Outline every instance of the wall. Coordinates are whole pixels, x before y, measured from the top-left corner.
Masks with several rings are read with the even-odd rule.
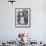
[[[0,0],[0,41],[5,40],[5,41],[8,40],[15,40],[19,32],[23,32],[21,31],[28,33],[30,35],[31,39],[39,41],[42,40],[44,40],[42,41],[46,40],[46,36],[45,38],[46,32],[46,20],[45,22],[46,18],[46,5],[45,7],[46,3],[45,4],[46,1],[44,0],[17,0],[16,4],[15,2],[13,6],[11,3],[7,2],[7,0]],[[31,28],[16,28],[15,25],[15,8],[31,8]]]

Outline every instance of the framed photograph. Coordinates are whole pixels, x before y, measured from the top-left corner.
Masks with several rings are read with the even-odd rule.
[[[30,27],[31,25],[31,9],[29,8],[15,8],[15,26],[18,27],[22,27],[20,28],[25,27]]]

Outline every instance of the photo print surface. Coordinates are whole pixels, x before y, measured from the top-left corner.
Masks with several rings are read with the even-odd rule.
[[[31,23],[30,16],[30,8],[16,8],[15,11],[15,20],[16,18],[15,22],[15,26],[18,27],[30,27],[30,21]]]

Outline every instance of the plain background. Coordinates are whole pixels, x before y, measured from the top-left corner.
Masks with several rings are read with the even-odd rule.
[[[46,39],[46,0],[16,0],[16,1],[13,5],[9,2],[7,1],[9,0],[0,0],[0,41],[4,40],[5,41],[10,40],[14,40],[19,36],[17,36],[19,32],[24,32],[29,34],[29,38],[30,36],[32,40],[34,40],[41,41],[41,40],[45,41]],[[31,8],[31,27],[29,28],[16,28],[15,25],[15,8]]]

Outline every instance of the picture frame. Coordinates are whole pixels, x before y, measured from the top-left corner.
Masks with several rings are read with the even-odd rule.
[[[15,27],[22,28],[27,28],[31,27],[31,9],[29,8],[15,8]]]

